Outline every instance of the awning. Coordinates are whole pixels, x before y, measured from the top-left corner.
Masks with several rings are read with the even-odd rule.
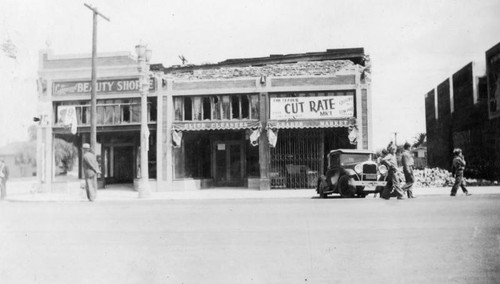
[[[200,121],[194,122],[175,122],[172,127],[174,131],[194,131],[217,130],[229,130],[252,129],[257,129],[261,127],[260,121]]]
[[[356,125],[356,119],[352,117],[350,118],[335,119],[323,120],[298,120],[276,121],[268,121],[267,129],[298,129],[321,128],[347,127]]]

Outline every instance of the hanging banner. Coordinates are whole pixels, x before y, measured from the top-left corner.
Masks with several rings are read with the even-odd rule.
[[[324,119],[345,118],[354,116],[354,97],[350,95],[346,96],[328,96],[306,97],[288,97],[270,98],[270,120],[305,120]]]
[[[175,148],[180,148],[182,144],[182,138],[183,134],[182,131],[180,131],[172,130],[172,146]]]
[[[259,142],[259,138],[261,133],[261,129],[260,127],[252,131],[251,135],[249,137],[251,146],[257,146]]]
[[[58,119],[57,124],[63,125],[65,127],[70,127],[72,135],[77,133],[77,119],[75,106],[58,106],[57,110],[58,112]]]

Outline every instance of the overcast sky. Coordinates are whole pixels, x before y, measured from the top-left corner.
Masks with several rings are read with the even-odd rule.
[[[259,57],[280,54],[326,51],[325,49],[363,47],[372,60],[372,80],[374,149],[385,147],[398,131],[398,142],[411,141],[419,132],[425,132],[424,95],[460,68],[472,61],[484,64],[485,51],[500,41],[500,0],[438,0],[420,1],[388,0],[372,1],[350,0],[322,0],[236,1],[138,0],[132,1],[110,0],[96,0],[91,2],[60,0],[1,0],[0,5],[0,41],[10,39],[18,48],[15,60],[0,53],[0,146],[8,142],[27,140],[27,126],[32,125],[32,117],[36,115],[38,51],[49,46],[55,54],[91,54],[92,41],[92,12],[82,4],[87,3],[96,7],[112,21],[98,20],[98,52],[134,51],[134,46],[140,42],[147,43],[153,52],[152,63],[162,63],[166,66],[180,63],[179,55],[184,55],[189,63],[196,64],[221,61],[231,58]]]

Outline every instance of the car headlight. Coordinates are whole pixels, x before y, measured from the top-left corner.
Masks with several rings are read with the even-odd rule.
[[[354,168],[355,171],[359,174],[361,174],[363,172],[363,168],[362,164],[357,164]]]
[[[384,175],[387,174],[388,170],[386,166],[385,165],[381,165],[380,164],[379,169],[380,174]]]

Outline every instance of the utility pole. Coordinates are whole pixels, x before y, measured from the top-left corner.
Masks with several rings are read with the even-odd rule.
[[[397,136],[398,132],[394,132],[394,143],[397,148]]]
[[[100,16],[109,22],[109,18],[98,12],[97,8],[91,6],[85,3],[84,5],[88,8],[93,11],[93,30],[92,53],[92,65],[91,78],[92,82],[91,95],[91,107],[90,111],[91,123],[91,127],[90,131],[91,133],[90,142],[92,151],[95,153],[96,149],[96,126],[97,122],[96,109],[96,93],[97,89],[96,68],[96,56],[97,50],[96,52],[97,42],[97,16]]]

